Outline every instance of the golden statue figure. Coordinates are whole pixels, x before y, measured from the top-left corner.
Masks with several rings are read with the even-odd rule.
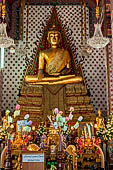
[[[74,118],[76,122],[80,113],[86,118],[85,121],[87,122],[89,118],[86,113],[91,113],[91,117],[92,121],[95,121],[95,114],[93,114],[93,108],[90,103],[90,99],[87,93],[87,89],[84,76],[83,77],[83,72],[82,68],[80,64],[75,64],[79,62],[77,62],[76,51],[74,47],[73,41],[70,43],[70,34],[68,29],[65,30],[64,26],[58,17],[57,8],[53,6],[50,18],[46,24],[43,28],[42,36],[40,42],[37,47],[36,54],[33,53],[34,57],[33,63],[30,65],[28,64],[21,88],[20,95],[18,102],[21,106],[21,113],[20,115],[22,119],[26,112],[30,113],[30,116],[34,122],[47,120],[47,115],[51,115],[53,109],[58,108],[63,111],[64,114],[67,114],[69,111],[69,106],[76,107],[74,112]],[[68,33],[66,37],[66,32]],[[36,46],[38,44],[35,42]],[[37,36],[39,39],[38,33]],[[50,138],[49,137],[48,142]]]
[[[86,147],[89,146],[89,147],[92,146],[92,142],[89,136],[89,133],[87,131],[87,137],[85,141],[85,145]]]
[[[39,55],[39,60],[38,75],[27,75],[25,79],[25,80],[27,83],[44,84],[66,84],[71,83],[80,82],[82,81],[82,77],[78,76],[78,77],[73,74],[74,75],[71,75],[71,71],[70,62],[71,61],[69,52],[65,49],[58,48],[61,38],[61,34],[57,29],[55,24],[53,24],[53,26],[49,29],[47,39],[51,46],[49,49],[41,51]]]
[[[97,111],[98,115],[98,117],[96,117],[96,122],[97,126],[96,129],[98,130],[102,124],[104,127],[104,119],[101,115],[102,113],[100,109],[98,109],[98,113]]]
[[[3,129],[7,129],[10,125],[9,121],[8,123],[8,118],[10,111],[8,110],[6,110],[5,115],[2,119],[3,125]]]

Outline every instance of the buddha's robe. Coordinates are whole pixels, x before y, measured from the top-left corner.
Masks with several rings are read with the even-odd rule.
[[[50,75],[60,75],[60,74],[65,67],[68,68],[69,68],[70,58],[70,56],[67,50],[62,49],[58,48],[59,49],[50,49],[40,52],[39,59],[39,70],[42,69],[40,70],[44,69],[44,65],[46,62],[46,67],[45,72],[49,74]]]

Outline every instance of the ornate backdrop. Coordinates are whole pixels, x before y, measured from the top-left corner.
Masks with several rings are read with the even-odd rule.
[[[103,49],[98,49],[100,50],[93,49],[92,54],[87,57],[85,57],[84,61],[81,63],[86,81],[87,87],[89,89],[89,93],[94,110],[95,114],[96,113],[98,108],[99,108],[104,112],[106,113],[108,104],[107,102],[108,98],[107,93],[107,81],[106,56],[106,50],[105,48]],[[8,50],[10,49],[6,50],[5,63],[5,68],[3,71],[3,79],[2,100],[2,110],[6,110],[7,108],[13,111],[16,104],[16,102],[18,98],[19,89],[27,66],[26,63],[25,56],[17,55],[18,54],[11,55]],[[28,38],[28,42],[29,47],[28,54],[29,61],[32,62],[32,59],[35,53],[35,47],[36,47],[35,43],[37,40],[37,44],[42,35],[42,24],[46,25],[45,24],[47,19],[49,18],[52,6],[36,5],[30,5],[29,8],[29,25],[28,29],[29,33]],[[76,52],[77,54],[79,50],[79,46],[81,39],[80,35],[81,27],[80,28],[81,21],[81,16],[80,12],[81,10],[79,5],[72,5],[68,6],[64,5],[66,6],[57,6],[58,14],[61,20],[63,25],[67,24],[66,25],[70,31],[72,39],[71,40],[75,46],[76,48]],[[23,45],[25,44],[26,38],[26,8],[25,6],[24,13],[24,26],[23,41]],[[87,16],[86,20],[87,32],[88,38],[89,36],[89,30],[90,32],[89,23],[89,9],[87,8]],[[82,58],[78,55],[74,57],[77,58],[79,63],[81,59]],[[36,35],[38,35],[38,39],[37,37]]]

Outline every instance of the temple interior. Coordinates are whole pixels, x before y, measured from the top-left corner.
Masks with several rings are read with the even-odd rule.
[[[1,170],[88,170],[113,170],[113,74],[113,52],[112,48],[113,44],[112,37],[113,31],[113,0],[6,0],[0,0],[0,160],[0,166]]]

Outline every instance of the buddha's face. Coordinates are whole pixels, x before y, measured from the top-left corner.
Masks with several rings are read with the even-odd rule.
[[[49,32],[49,36],[48,39],[49,43],[53,46],[57,46],[59,44],[60,40],[60,33],[58,32],[51,32],[50,34]]]

